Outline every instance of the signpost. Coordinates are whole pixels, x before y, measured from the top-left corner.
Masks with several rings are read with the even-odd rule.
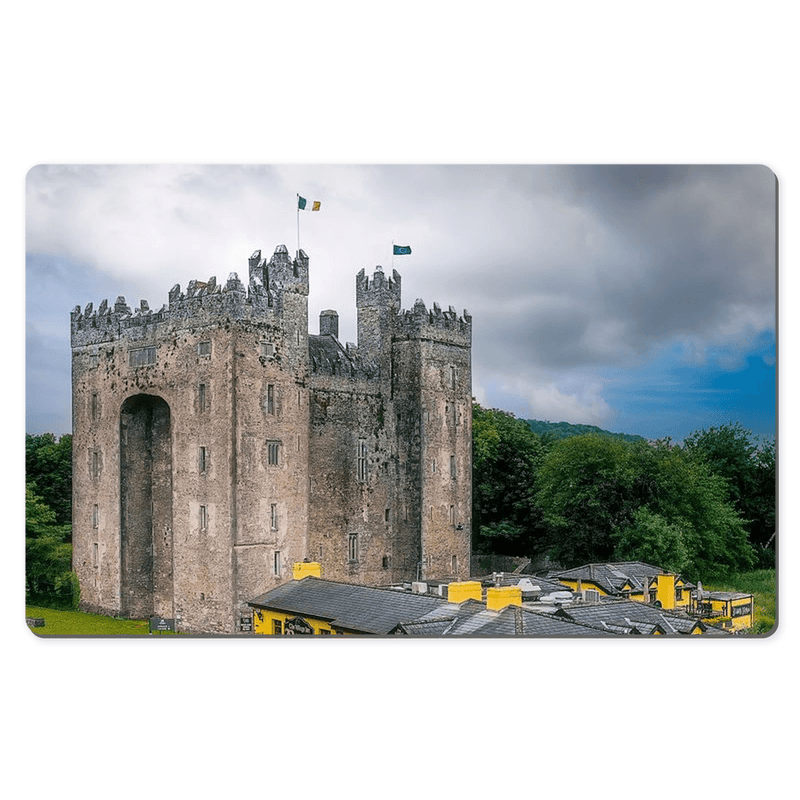
[[[151,617],[149,620],[149,630],[151,634],[155,631],[161,632],[168,631],[175,631],[175,619],[169,619],[158,617]]]

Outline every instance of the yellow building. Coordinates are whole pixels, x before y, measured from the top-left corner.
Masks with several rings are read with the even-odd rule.
[[[750,594],[718,591],[706,591],[698,588],[695,611],[710,623],[731,630],[736,631],[754,627],[754,596]]]
[[[254,633],[265,635],[348,635],[387,635],[399,624],[416,620],[440,608],[448,606],[448,600],[443,597],[388,588],[378,588],[321,579],[321,567],[315,563],[295,564],[294,574],[295,580],[277,587],[249,602],[254,611]]]
[[[686,582],[678,574],[667,572],[656,566],[640,562],[616,562],[614,563],[594,563],[557,573],[554,577],[577,594],[587,590],[594,590],[601,596],[612,596],[656,605],[667,610],[690,610],[693,585]]]

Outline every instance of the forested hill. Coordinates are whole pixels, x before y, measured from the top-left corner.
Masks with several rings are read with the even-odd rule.
[[[589,434],[595,434],[623,440],[629,442],[642,442],[646,441],[643,437],[633,434],[615,433],[604,430],[596,426],[583,424],[572,424],[565,422],[555,423],[529,419],[525,421],[532,430],[540,436],[554,441],[574,436]]]

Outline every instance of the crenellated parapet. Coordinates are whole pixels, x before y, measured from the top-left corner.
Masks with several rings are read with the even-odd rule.
[[[308,256],[301,250],[295,260],[290,259],[286,246],[280,244],[270,260],[261,258],[261,251],[256,251],[249,259],[249,279],[246,286],[235,272],[230,272],[226,283],[217,283],[215,275],[204,281],[191,279],[184,292],[178,283],[168,292],[168,303],[156,311],[151,310],[146,300],[141,300],[138,308],[132,309],[121,295],[112,306],[105,299],[95,311],[93,303],[88,303],[83,310],[77,305],[71,313],[71,338],[73,347],[110,341],[131,335],[138,338],[155,326],[178,328],[215,323],[222,319],[280,316],[283,312],[283,298],[286,291],[308,294]]]
[[[367,277],[363,268],[356,276],[356,301],[357,307],[393,308],[399,311],[401,300],[401,275],[394,269],[391,278],[385,275],[381,266],[377,266],[372,278]]]
[[[451,305],[445,312],[435,301],[432,309],[428,310],[423,300],[417,299],[413,307],[409,310],[403,310],[398,314],[395,335],[395,339],[413,339],[426,338],[439,340],[468,347],[471,346],[472,326],[472,317],[466,309],[460,317]]]

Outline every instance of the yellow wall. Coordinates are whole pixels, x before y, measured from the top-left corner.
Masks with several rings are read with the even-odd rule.
[[[675,576],[671,574],[660,574],[656,576],[656,600],[661,603],[661,607],[667,610],[675,608]]]
[[[605,596],[608,594],[596,584],[593,581],[581,580],[580,582],[582,590],[591,589],[598,591],[601,595]],[[559,579],[559,583],[561,583],[573,591],[578,591],[578,585],[579,581],[568,579]]]
[[[487,589],[486,604],[487,610],[499,610],[510,605],[522,606],[522,593],[520,587],[492,587]]]
[[[721,600],[709,599],[713,611],[718,612],[730,620],[729,625],[726,621],[724,627],[735,630],[753,627],[754,621],[754,598],[750,596],[745,598],[730,600]],[[750,605],[749,613],[740,616],[734,614],[734,609]],[[711,618],[707,622],[715,624],[715,619]]]
[[[299,616],[307,622],[312,628],[315,635],[335,634],[329,623],[324,621],[295,614],[289,614],[261,609],[254,609],[254,633],[262,635],[275,635],[274,626],[274,621],[280,621],[281,625],[281,631],[285,631],[285,624],[287,619],[292,619]]]
[[[299,580],[308,576],[313,576],[318,578],[322,578],[322,568],[320,563],[316,562],[296,562],[293,566],[293,580]]]
[[[482,601],[482,589],[480,581],[463,581],[461,582],[453,582],[448,585],[448,602],[453,603],[460,603],[470,599]]]

